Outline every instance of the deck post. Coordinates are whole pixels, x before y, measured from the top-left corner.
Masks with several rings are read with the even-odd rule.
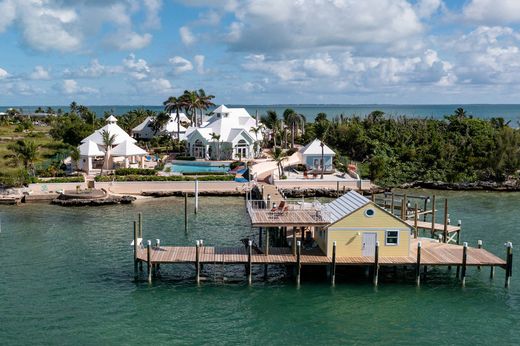
[[[148,283],[151,284],[152,282],[152,272],[151,253],[151,240],[148,240],[147,243],[147,265]]]
[[[266,228],[265,243],[265,249],[264,253],[266,257],[267,256],[269,255],[269,232],[270,228]]]
[[[336,192],[336,197],[339,197],[340,194],[339,181],[337,181]]]
[[[137,243],[138,241],[138,233],[137,222],[135,221],[133,222],[134,240],[133,248],[134,256],[134,277],[136,281],[138,277],[138,259],[137,255],[138,247]]]
[[[185,192],[184,211],[184,225],[185,233],[188,233],[188,194],[189,193]]]
[[[507,288],[510,286],[510,282],[512,274],[512,270],[513,252],[513,246],[512,242],[509,242],[505,245],[507,246],[506,267],[505,287]]]
[[[194,211],[196,215],[198,211],[199,201],[199,182],[197,177],[196,176],[195,181],[194,193],[195,195],[195,207]],[[247,194],[246,195],[247,197]]]
[[[432,217],[431,234],[431,238],[434,238],[435,228],[435,219],[436,209],[435,211],[436,206],[435,203],[436,197],[434,194],[432,197],[432,206],[431,204],[432,212]]]
[[[248,284],[251,285],[252,283],[252,242],[250,239],[248,242],[248,263],[247,268]]]
[[[140,211],[138,214],[138,238],[144,239],[143,238],[143,221],[142,214]],[[140,260],[139,262],[139,270],[142,271],[143,269],[143,264]]]
[[[416,285],[419,286],[420,286],[421,277],[420,276],[421,257],[421,253],[422,245],[420,240],[417,244],[417,260],[415,273],[416,279]]]
[[[395,215],[395,203],[394,192],[392,192],[391,195],[391,214],[394,215]]]
[[[404,207],[403,216],[402,220],[407,220],[408,208],[408,202],[407,195],[405,192],[403,195],[403,209]]]
[[[449,218],[448,211],[448,200],[449,199],[445,198],[444,209],[444,221],[443,238],[443,242],[446,243],[448,242],[448,216]]]
[[[301,242],[303,245],[305,238],[305,227],[301,227],[300,229],[301,233]]]
[[[371,194],[371,198],[372,202],[375,202],[375,194],[372,190]]]
[[[480,249],[482,249],[483,244],[482,240],[478,240],[477,244],[477,248]],[[481,265],[477,266],[477,268],[480,272],[481,268],[481,266],[479,266]]]
[[[333,286],[335,285],[336,267],[336,241],[334,241],[333,244],[332,258],[331,271],[331,285]]]
[[[462,267],[461,270],[461,281],[462,287],[465,287],[466,274],[467,256],[467,251],[468,243],[464,241],[463,246]]]
[[[375,250],[374,268],[373,281],[374,286],[377,286],[378,284],[379,266],[379,241],[376,241]]]
[[[297,249],[296,268],[296,283],[298,287],[300,285],[301,273],[301,242],[299,241],[297,241]]]
[[[200,282],[200,245],[200,240],[197,240],[196,243],[196,260],[195,264],[196,278],[196,283],[199,284]]]
[[[292,253],[295,257],[296,255],[296,233],[297,227],[293,227],[293,238],[291,243]]]
[[[493,279],[494,278],[495,268],[494,266],[490,266],[490,279]]]
[[[426,214],[428,203],[430,200],[430,199],[428,196],[424,201],[424,210],[423,221],[426,222],[427,212]]]
[[[262,248],[263,238],[262,240],[263,234],[263,230],[261,226],[259,229],[259,233],[258,244],[259,248]]]
[[[418,239],[417,238],[418,236],[418,207],[417,203],[415,203],[414,218],[414,238]]]
[[[406,205],[405,203],[405,199],[403,199],[402,198],[401,203],[400,217],[402,220],[406,220],[405,217],[405,209]]]

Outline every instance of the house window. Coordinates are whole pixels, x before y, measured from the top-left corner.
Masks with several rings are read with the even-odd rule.
[[[395,246],[399,245],[399,231],[397,230],[387,230],[385,233],[385,245],[390,246]]]

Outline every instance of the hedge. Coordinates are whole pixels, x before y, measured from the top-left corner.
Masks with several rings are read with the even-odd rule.
[[[98,182],[110,182],[114,181],[118,182],[141,181],[193,181],[196,179],[191,176],[148,176],[130,175],[125,176],[98,176],[94,179]],[[226,175],[220,176],[202,176],[198,177],[198,181],[233,181],[235,176],[231,175]]]
[[[175,159],[176,160],[193,161],[197,160],[196,159],[195,157],[191,156],[176,156]]]
[[[36,183],[83,183],[85,179],[81,176],[76,176],[74,177],[59,177],[48,179],[37,179]]]
[[[156,173],[157,172],[152,169],[138,168],[121,168],[115,170],[115,175],[119,176],[136,175],[155,175]]]

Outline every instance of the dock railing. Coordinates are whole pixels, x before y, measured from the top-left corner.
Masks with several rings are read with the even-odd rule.
[[[259,219],[265,220],[282,221],[289,223],[294,223],[298,220],[302,223],[317,224],[328,223],[330,219],[329,214],[322,204],[319,201],[310,199],[306,200],[300,199],[292,199],[290,200],[285,200],[279,203],[269,203],[264,200],[251,200],[247,201],[247,210],[253,222]]]

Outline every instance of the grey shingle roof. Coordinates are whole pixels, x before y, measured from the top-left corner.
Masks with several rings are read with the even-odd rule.
[[[365,197],[354,191],[351,191],[329,203],[325,204],[324,208],[327,212],[331,223],[335,223],[337,221],[350,214],[356,210],[364,206],[371,201]]]

